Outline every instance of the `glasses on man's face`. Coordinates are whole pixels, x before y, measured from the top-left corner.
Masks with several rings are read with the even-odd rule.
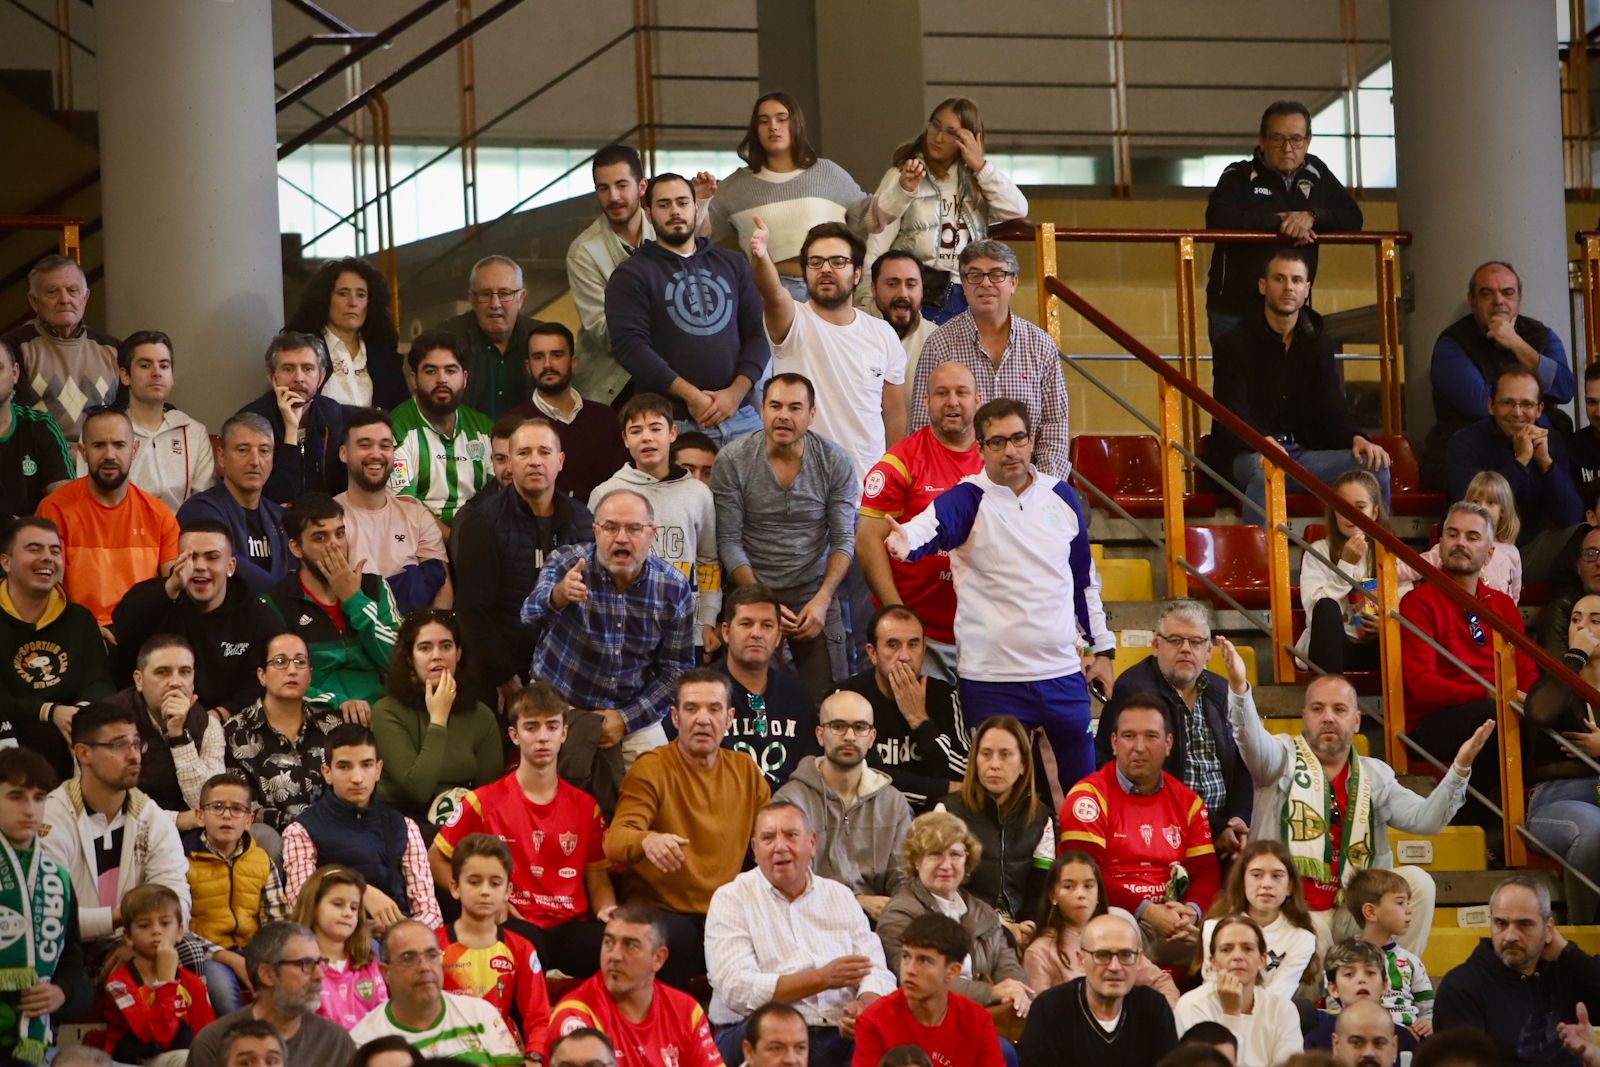
[[[442,950],[436,947],[423,950],[410,950],[399,954],[394,961],[399,966],[408,968],[415,967],[422,963],[435,964],[442,962]]]
[[[475,302],[485,304],[491,304],[497,301],[501,303],[507,303],[525,291],[521,288],[513,289],[484,289],[470,291],[469,296]]]
[[[1125,967],[1131,967],[1136,963],[1139,955],[1138,950],[1128,949],[1122,950],[1095,950],[1084,953],[1099,967],[1109,966],[1113,960]]]
[[[1274,148],[1281,148],[1286,146],[1296,149],[1304,148],[1309,140],[1309,136],[1299,135],[1268,134],[1265,141]]]
[[[594,524],[595,529],[609,537],[614,537],[624,531],[631,537],[639,537],[653,528],[647,523],[620,523],[613,521],[608,521]]]
[[[1204,649],[1211,641],[1210,636],[1193,636],[1158,634],[1157,639],[1176,649],[1186,646],[1191,649],[1198,651]]]
[[[133,752],[143,753],[148,750],[148,742],[139,738],[120,738],[114,741],[104,742],[84,742],[88,747],[108,750],[118,756],[125,756]]]
[[[303,656],[290,656],[281,654],[269,658],[266,662],[268,666],[278,670],[282,670],[292,666],[299,669],[309,668],[309,659]]]
[[[826,257],[818,256],[810,256],[805,259],[804,265],[807,269],[815,271],[821,270],[825,265],[835,270],[842,270],[854,264],[853,257],[842,255],[835,255]]]
[[[298,968],[302,975],[309,978],[321,969],[325,969],[329,964],[328,957],[307,957],[296,959],[286,959],[278,962],[277,966],[281,968],[288,967]]]
[[[252,809],[247,805],[217,801],[200,805],[200,809],[219,816],[227,815],[236,816],[248,816]]]
[[[994,451],[1000,451],[1009,446],[1020,447],[1031,440],[1031,434],[1025,431],[1021,431],[1008,435],[995,435],[983,439],[983,444],[988,448]]]
[[[849,735],[859,737],[866,737],[874,730],[874,724],[869,722],[838,720],[831,720],[822,724],[824,729],[837,736]]]
[[[980,271],[975,269],[962,272],[962,279],[965,285],[976,286],[986,280],[995,285],[1000,285],[1010,278],[1015,276],[1015,272],[1000,268],[996,268],[988,271]]]

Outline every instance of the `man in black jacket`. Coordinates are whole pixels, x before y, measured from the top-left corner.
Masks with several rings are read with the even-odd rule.
[[[1271,254],[1257,283],[1266,305],[1215,343],[1213,358],[1213,393],[1216,400],[1326,483],[1349,470],[1366,467],[1378,480],[1387,506],[1390,457],[1384,449],[1358,433],[1346,402],[1332,342],[1323,331],[1321,317],[1309,308],[1311,262],[1305,249],[1285,248]],[[1250,500],[1262,506],[1265,482],[1260,457],[1216,420],[1206,458],[1213,467],[1243,489]],[[1262,512],[1246,513],[1246,521],[1263,522]]]
[[[593,516],[583,504],[554,489],[564,458],[555,429],[543,418],[526,420],[510,435],[511,484],[479,491],[482,502],[460,512],[452,526],[450,555],[455,567],[455,603],[485,681],[499,690],[503,702],[520,689],[528,671],[539,632],[520,623],[520,610],[533,588],[547,555],[562,545],[594,542]]]
[[[1300,102],[1280,100],[1266,108],[1260,123],[1258,148],[1252,157],[1228,166],[1207,202],[1206,227],[1274,232],[1282,236],[1284,245],[1298,247],[1307,253],[1308,280],[1314,280],[1317,261],[1316,232],[1360,231],[1364,213],[1321,158],[1307,154],[1311,136],[1309,111]],[[1261,306],[1254,281],[1277,246],[1269,244],[1215,245],[1207,285],[1208,330],[1213,349],[1226,333]]]
[[[342,405],[320,393],[329,366],[325,343],[314,335],[285,330],[273,337],[264,356],[269,389],[241,410],[261,415],[269,421],[276,444],[271,471],[262,495],[284,506],[307,492],[325,490],[332,495],[346,488],[346,469],[337,456],[344,437]]]
[[[1193,599],[1177,599],[1164,603],[1156,625],[1153,654],[1119,674],[1105,710],[1101,715],[1095,745],[1097,766],[1112,759],[1111,742],[1118,707],[1134,696],[1159,699],[1167,709],[1174,740],[1163,768],[1205,800],[1219,859],[1235,853],[1245,844],[1253,802],[1253,784],[1233,736],[1227,713],[1227,680],[1203,667],[1212,653],[1211,625],[1207,607]]]

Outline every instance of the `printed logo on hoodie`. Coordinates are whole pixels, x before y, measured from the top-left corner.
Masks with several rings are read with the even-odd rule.
[[[733,315],[734,301],[730,282],[702,267],[688,267],[675,270],[664,294],[670,320],[685,333],[697,336],[714,336],[725,329]]]

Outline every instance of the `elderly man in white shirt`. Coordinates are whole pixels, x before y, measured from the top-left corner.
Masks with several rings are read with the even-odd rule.
[[[855,1021],[869,1003],[897,988],[894,975],[887,969],[881,946],[851,890],[842,883],[814,875],[810,869],[817,838],[804,810],[789,800],[773,800],[758,812],[751,844],[758,868],[744,872],[715,892],[708,911],[705,932],[706,965],[713,990],[709,1016],[717,1031],[717,1043],[727,1063],[740,1063],[746,1016],[774,999],[790,1004],[804,1016],[810,1033],[810,1064],[826,1067],[850,1067]]]

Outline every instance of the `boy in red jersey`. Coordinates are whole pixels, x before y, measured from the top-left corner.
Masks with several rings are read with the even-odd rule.
[[[103,1048],[119,1062],[132,1064],[167,1060],[165,1054],[188,1049],[196,1034],[215,1019],[202,977],[178,965],[177,942],[184,936],[181,901],[169,887],[153,883],[137,887],[125,895],[121,904],[126,940],[133,956],[110,973],[105,986],[106,1027]]]
[[[453,852],[450,892],[462,905],[459,920],[436,931],[443,954],[444,991],[465,993],[485,1000],[497,1007],[513,1035],[520,1035],[527,1059],[542,1059],[546,1047],[550,1008],[545,979],[538,954],[527,940],[498,922],[507,905],[513,858],[506,844],[490,834],[471,834],[460,841]]]
[[[437,884],[448,885],[452,879],[452,855],[468,834],[486,833],[499,837],[512,851],[508,926],[532,943],[545,967],[577,978],[596,973],[604,924],[617,904],[603,850],[605,821],[594,798],[559,778],[556,764],[566,734],[567,701],[551,685],[536,682],[524,688],[511,700],[509,735],[520,751],[519,766],[507,776],[467,794],[430,849],[429,858]]]
[[[601,971],[574,989],[555,1007],[548,1032],[552,1040],[578,1029],[591,1028],[604,1033],[614,1046],[618,1067],[725,1067],[702,1007],[690,995],[662,984],[656,977],[668,957],[666,926],[654,909],[630,903],[616,908],[606,926],[601,952]]]

